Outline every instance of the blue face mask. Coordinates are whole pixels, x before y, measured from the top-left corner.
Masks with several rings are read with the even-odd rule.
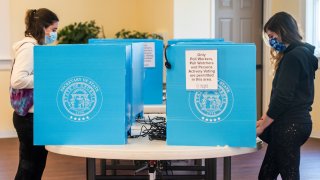
[[[49,36],[45,36],[45,44],[50,44],[54,42],[56,39],[57,41],[57,32],[50,32],[50,35]]]
[[[276,38],[270,38],[269,41],[270,46],[275,49],[275,50],[279,52],[283,52],[286,48],[285,44],[281,42],[278,42]]]

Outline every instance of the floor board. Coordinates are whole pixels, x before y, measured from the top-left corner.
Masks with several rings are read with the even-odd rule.
[[[85,163],[85,158],[66,156],[50,153],[49,152],[47,164],[44,174],[43,180],[81,180],[86,178]],[[265,146],[259,151],[254,153],[232,157],[232,179],[237,180],[253,180],[257,179],[257,175],[265,152]],[[320,139],[309,139],[303,147],[302,150],[301,167],[300,165],[301,173],[301,180],[320,180]],[[13,180],[15,174],[18,162],[18,142],[17,138],[7,138],[3,139],[0,139],[0,180]],[[218,161],[218,180],[222,179],[222,163],[223,159],[219,158]]]

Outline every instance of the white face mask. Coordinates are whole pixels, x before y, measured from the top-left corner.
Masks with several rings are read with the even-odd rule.
[[[45,44],[50,44],[57,40],[57,32],[50,32],[49,36],[46,35],[45,38]]]

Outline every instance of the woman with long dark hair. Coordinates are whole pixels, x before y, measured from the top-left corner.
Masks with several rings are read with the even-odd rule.
[[[299,169],[300,161],[300,148],[310,136],[312,128],[312,122],[310,113],[314,98],[314,86],[315,72],[318,67],[318,61],[314,54],[315,47],[307,43],[302,42],[302,37],[299,32],[298,26],[296,20],[289,14],[285,12],[279,12],[272,16],[264,26],[264,33],[268,36],[271,49],[271,57],[275,68],[275,72],[273,81],[270,101],[268,111],[257,122],[257,135],[268,144],[267,150],[260,170],[259,177],[260,180],[271,180],[276,179],[279,173],[284,180],[296,180],[300,179]]]
[[[42,176],[46,164],[47,152],[44,146],[37,146],[33,145],[33,88],[34,84],[33,71],[33,47],[36,45],[42,45],[49,44],[55,41],[57,37],[58,19],[57,15],[48,9],[44,8],[39,8],[41,9],[28,10],[25,19],[26,28],[25,33],[25,37],[20,41],[14,44],[13,48],[14,50],[14,60],[11,73],[10,97],[12,106],[14,108],[13,119],[14,126],[17,132],[20,144],[19,149],[19,164],[15,179],[16,180],[40,180]]]

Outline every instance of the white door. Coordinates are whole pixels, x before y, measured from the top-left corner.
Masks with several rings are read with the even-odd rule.
[[[215,38],[224,38],[225,41],[230,41],[243,43],[247,42],[256,44],[257,52],[257,89],[257,116],[260,117],[262,113],[262,43],[263,9],[263,0],[215,0]]]

